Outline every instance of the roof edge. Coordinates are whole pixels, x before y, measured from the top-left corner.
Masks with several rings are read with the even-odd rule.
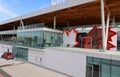
[[[35,11],[34,12],[23,15],[13,18],[6,20],[2,22],[0,22],[0,25],[2,25],[13,22],[18,21],[24,19],[30,18],[36,16],[45,14],[56,11],[68,8],[73,7],[79,5],[80,5],[94,1],[96,0],[75,0],[77,1],[71,0],[67,0],[67,1],[56,5],[52,5],[48,7]]]

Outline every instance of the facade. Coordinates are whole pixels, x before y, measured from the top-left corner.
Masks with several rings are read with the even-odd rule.
[[[113,18],[111,23],[109,23],[110,17],[108,13],[108,15],[106,27],[105,26],[104,14],[106,11],[103,6],[104,4],[103,0],[99,1],[95,0],[77,0],[75,1],[71,0],[67,0],[67,1],[59,4],[53,5],[47,8],[25,15],[8,20],[0,23],[0,54],[7,51],[8,50],[14,54],[16,58],[24,60],[44,67],[63,73],[69,75],[73,77],[119,77],[120,65],[120,51],[119,53],[120,47],[120,38],[119,19],[120,13],[116,13],[116,11],[118,11],[120,6],[117,4],[118,0],[114,1],[114,0],[109,1],[105,0],[106,7],[111,9],[109,9],[112,13]],[[100,22],[100,15],[102,20],[102,25]],[[113,15],[117,15],[116,19]],[[97,24],[95,25],[90,25],[92,24]],[[111,24],[111,26],[108,25]],[[101,2],[101,7],[100,5]]]

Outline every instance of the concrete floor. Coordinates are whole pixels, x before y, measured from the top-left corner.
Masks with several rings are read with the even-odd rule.
[[[46,69],[42,67],[37,66],[29,63],[16,60],[9,60],[1,59],[0,57],[0,69],[5,72],[12,77],[71,77],[66,75],[50,70]]]

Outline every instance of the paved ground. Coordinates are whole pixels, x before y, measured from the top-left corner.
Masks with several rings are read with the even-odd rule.
[[[11,76],[7,73],[0,69],[0,77],[13,77]]]
[[[0,58],[0,74],[1,74],[5,75],[2,77],[71,77],[57,72],[46,69],[42,67],[37,66],[32,64],[20,61],[12,60],[5,60]]]

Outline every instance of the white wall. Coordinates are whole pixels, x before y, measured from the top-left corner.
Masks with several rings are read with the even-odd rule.
[[[12,52],[12,46],[3,44],[0,44],[0,56],[9,49],[9,52]]]
[[[28,52],[28,61],[39,65],[42,65],[42,59],[44,55],[41,51],[36,50],[32,49],[29,49]]]
[[[108,41],[115,46],[116,46],[115,48],[111,48],[110,50],[117,50],[117,39],[117,34],[111,37],[112,39],[112,41]],[[117,33],[118,33],[117,30],[117,28],[112,28],[111,30]]]
[[[0,44],[0,52],[5,52],[9,49],[10,52],[12,52],[12,46],[3,44]]]
[[[52,49],[48,49],[46,54],[45,55],[44,59],[46,60],[43,60],[43,65],[49,68],[62,72],[70,75],[76,77],[85,77],[86,67],[86,56],[79,53],[70,52],[68,51],[69,52],[65,51],[60,51],[59,49],[59,51]]]
[[[46,49],[46,52],[43,52],[35,50],[29,50],[28,55],[28,61],[32,62],[33,63],[38,64],[51,69],[64,73],[65,73],[72,76],[77,77],[85,77],[86,67],[86,56],[82,54],[73,52],[65,51],[55,50],[51,48],[52,49]],[[40,58],[42,58],[42,61],[40,61]]]

